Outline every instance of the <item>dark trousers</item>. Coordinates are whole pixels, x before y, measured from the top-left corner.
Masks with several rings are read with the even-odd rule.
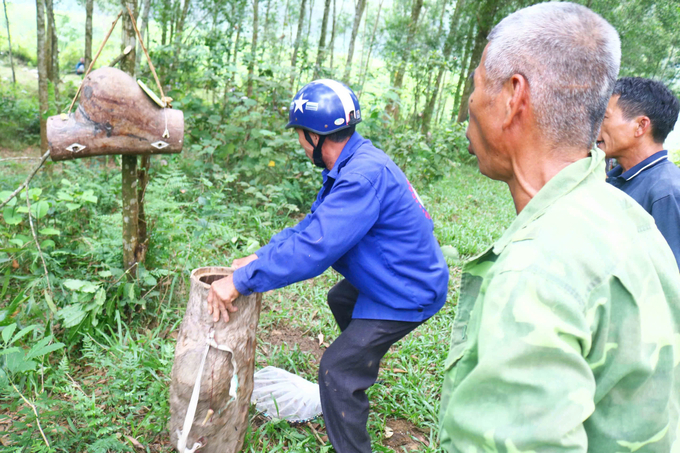
[[[417,327],[422,322],[411,322],[359,319],[352,319],[352,314],[359,292],[351,283],[343,279],[328,292],[328,304],[342,333],[324,353],[320,363],[319,374],[320,396],[328,437],[337,453],[371,453],[370,437],[366,427],[368,419],[369,403],[365,390],[375,383],[378,375],[380,361],[392,345]]]

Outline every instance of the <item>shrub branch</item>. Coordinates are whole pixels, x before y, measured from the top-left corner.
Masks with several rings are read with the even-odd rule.
[[[30,182],[37,172],[42,166],[50,154],[50,150],[48,149],[41,158],[40,162],[34,169],[24,182],[4,201],[0,205],[0,210],[10,201],[21,192],[21,190],[27,186]]]

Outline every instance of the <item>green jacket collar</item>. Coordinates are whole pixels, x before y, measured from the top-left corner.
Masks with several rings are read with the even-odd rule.
[[[562,170],[547,183],[531,200],[499,239],[486,251],[470,260],[470,265],[493,250],[494,255],[499,255],[513,239],[516,233],[542,215],[549,206],[572,191],[587,179],[595,178],[604,181],[605,173],[603,163],[605,155],[600,149],[596,148],[591,151],[591,156],[579,160],[571,164]]]

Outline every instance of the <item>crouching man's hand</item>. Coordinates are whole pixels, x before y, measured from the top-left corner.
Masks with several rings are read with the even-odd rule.
[[[251,254],[251,255],[233,260],[231,266],[232,268],[237,269],[245,266],[251,262],[259,258],[256,254]]]
[[[225,323],[229,321],[229,312],[237,312],[237,307],[233,306],[233,302],[240,294],[233,284],[233,275],[230,275],[211,284],[207,302],[208,302],[208,312],[213,315],[214,322],[219,321],[221,314]]]

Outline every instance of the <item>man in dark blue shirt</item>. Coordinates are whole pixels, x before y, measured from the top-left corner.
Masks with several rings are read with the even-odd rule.
[[[324,353],[319,368],[319,384],[322,407],[329,438],[337,453],[371,453],[370,437],[366,428],[369,406],[365,391],[376,381],[381,359],[392,345],[437,312],[445,304],[448,280],[448,269],[433,232],[433,223],[420,198],[403,173],[386,154],[355,132],[355,125],[362,120],[357,98],[349,88],[336,81],[325,79],[310,83],[300,90],[290,105],[288,128],[296,128],[301,146],[316,166],[323,168],[323,183],[309,214],[298,224],[279,233],[253,255],[233,261],[232,267],[237,267],[233,275],[212,284],[207,303],[216,323],[221,316],[228,322],[228,312],[235,310],[232,303],[239,294],[268,291],[320,275],[330,266],[345,277],[328,292],[328,304],[342,333]]]
[[[619,165],[607,173],[607,182],[627,193],[654,217],[657,226],[669,244],[680,266],[680,169],[668,159],[668,152],[662,148],[664,141],[673,128],[677,120],[680,107],[678,100],[667,87],[660,82],[642,78],[622,78],[617,81],[604,118],[597,144],[606,154],[607,158],[615,158]]]

